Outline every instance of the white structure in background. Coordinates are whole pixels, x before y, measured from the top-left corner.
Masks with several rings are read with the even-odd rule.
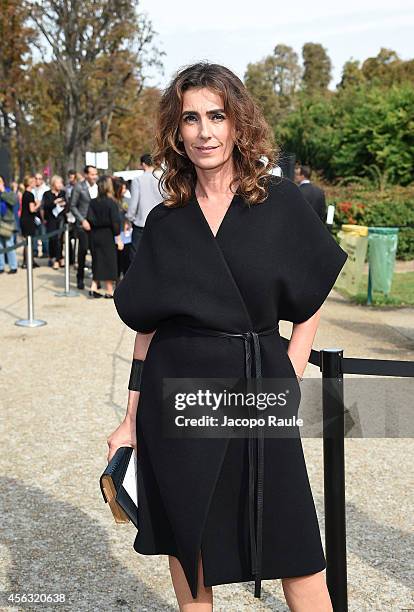
[[[332,225],[334,220],[335,208],[335,206],[333,205],[328,205],[327,210],[326,224],[328,224]]]
[[[127,181],[131,180],[137,177],[144,172],[141,168],[137,170],[128,170],[113,172],[114,176],[123,178],[126,182]]]
[[[85,165],[93,165],[98,169],[107,170],[109,166],[109,159],[107,150],[100,152],[86,152],[85,157]]]

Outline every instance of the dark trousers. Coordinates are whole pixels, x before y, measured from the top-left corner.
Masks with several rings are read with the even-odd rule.
[[[123,251],[117,251],[118,263],[118,279],[122,278],[126,273],[130,264],[131,248],[131,243],[129,243],[124,245]]]
[[[77,274],[77,279],[84,281],[84,273],[85,261],[87,252],[90,247],[89,240],[89,232],[85,231],[80,225],[76,229],[76,236],[78,239],[78,246],[77,261],[78,265]]]
[[[57,261],[62,259],[63,245],[63,233],[49,237],[49,258]],[[64,221],[58,218],[59,219],[52,219],[46,224],[47,233],[62,228]]]
[[[133,225],[132,236],[130,251],[130,261],[132,262],[133,259],[138,249],[139,244],[144,228],[139,226]]]

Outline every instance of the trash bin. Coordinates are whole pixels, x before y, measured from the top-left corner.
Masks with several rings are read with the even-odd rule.
[[[372,291],[379,291],[386,295],[390,292],[392,283],[398,240],[398,234],[399,228],[393,227],[369,227],[368,242],[368,251],[369,273],[370,279],[369,283]]]
[[[368,227],[351,224],[343,224],[338,233],[338,237],[340,242],[340,246],[348,253],[348,258],[339,275],[335,285],[339,288],[345,289],[349,294],[354,295],[358,292],[358,289],[363,272],[368,245]]]

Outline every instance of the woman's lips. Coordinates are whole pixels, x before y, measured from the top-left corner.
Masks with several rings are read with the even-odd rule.
[[[218,148],[218,146],[199,146],[201,147],[196,146],[195,149],[201,153],[206,154],[210,153]]]

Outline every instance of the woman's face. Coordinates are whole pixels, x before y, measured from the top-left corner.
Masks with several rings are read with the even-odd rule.
[[[234,145],[234,128],[232,123],[226,115],[222,98],[219,94],[206,88],[191,88],[184,93],[179,133],[184,145],[185,151],[188,157],[197,168],[206,170],[218,168],[226,163],[232,156]]]
[[[53,188],[55,192],[59,192],[59,191],[63,190],[64,184],[63,186],[63,181],[60,177],[58,180],[57,178],[54,182]]]

